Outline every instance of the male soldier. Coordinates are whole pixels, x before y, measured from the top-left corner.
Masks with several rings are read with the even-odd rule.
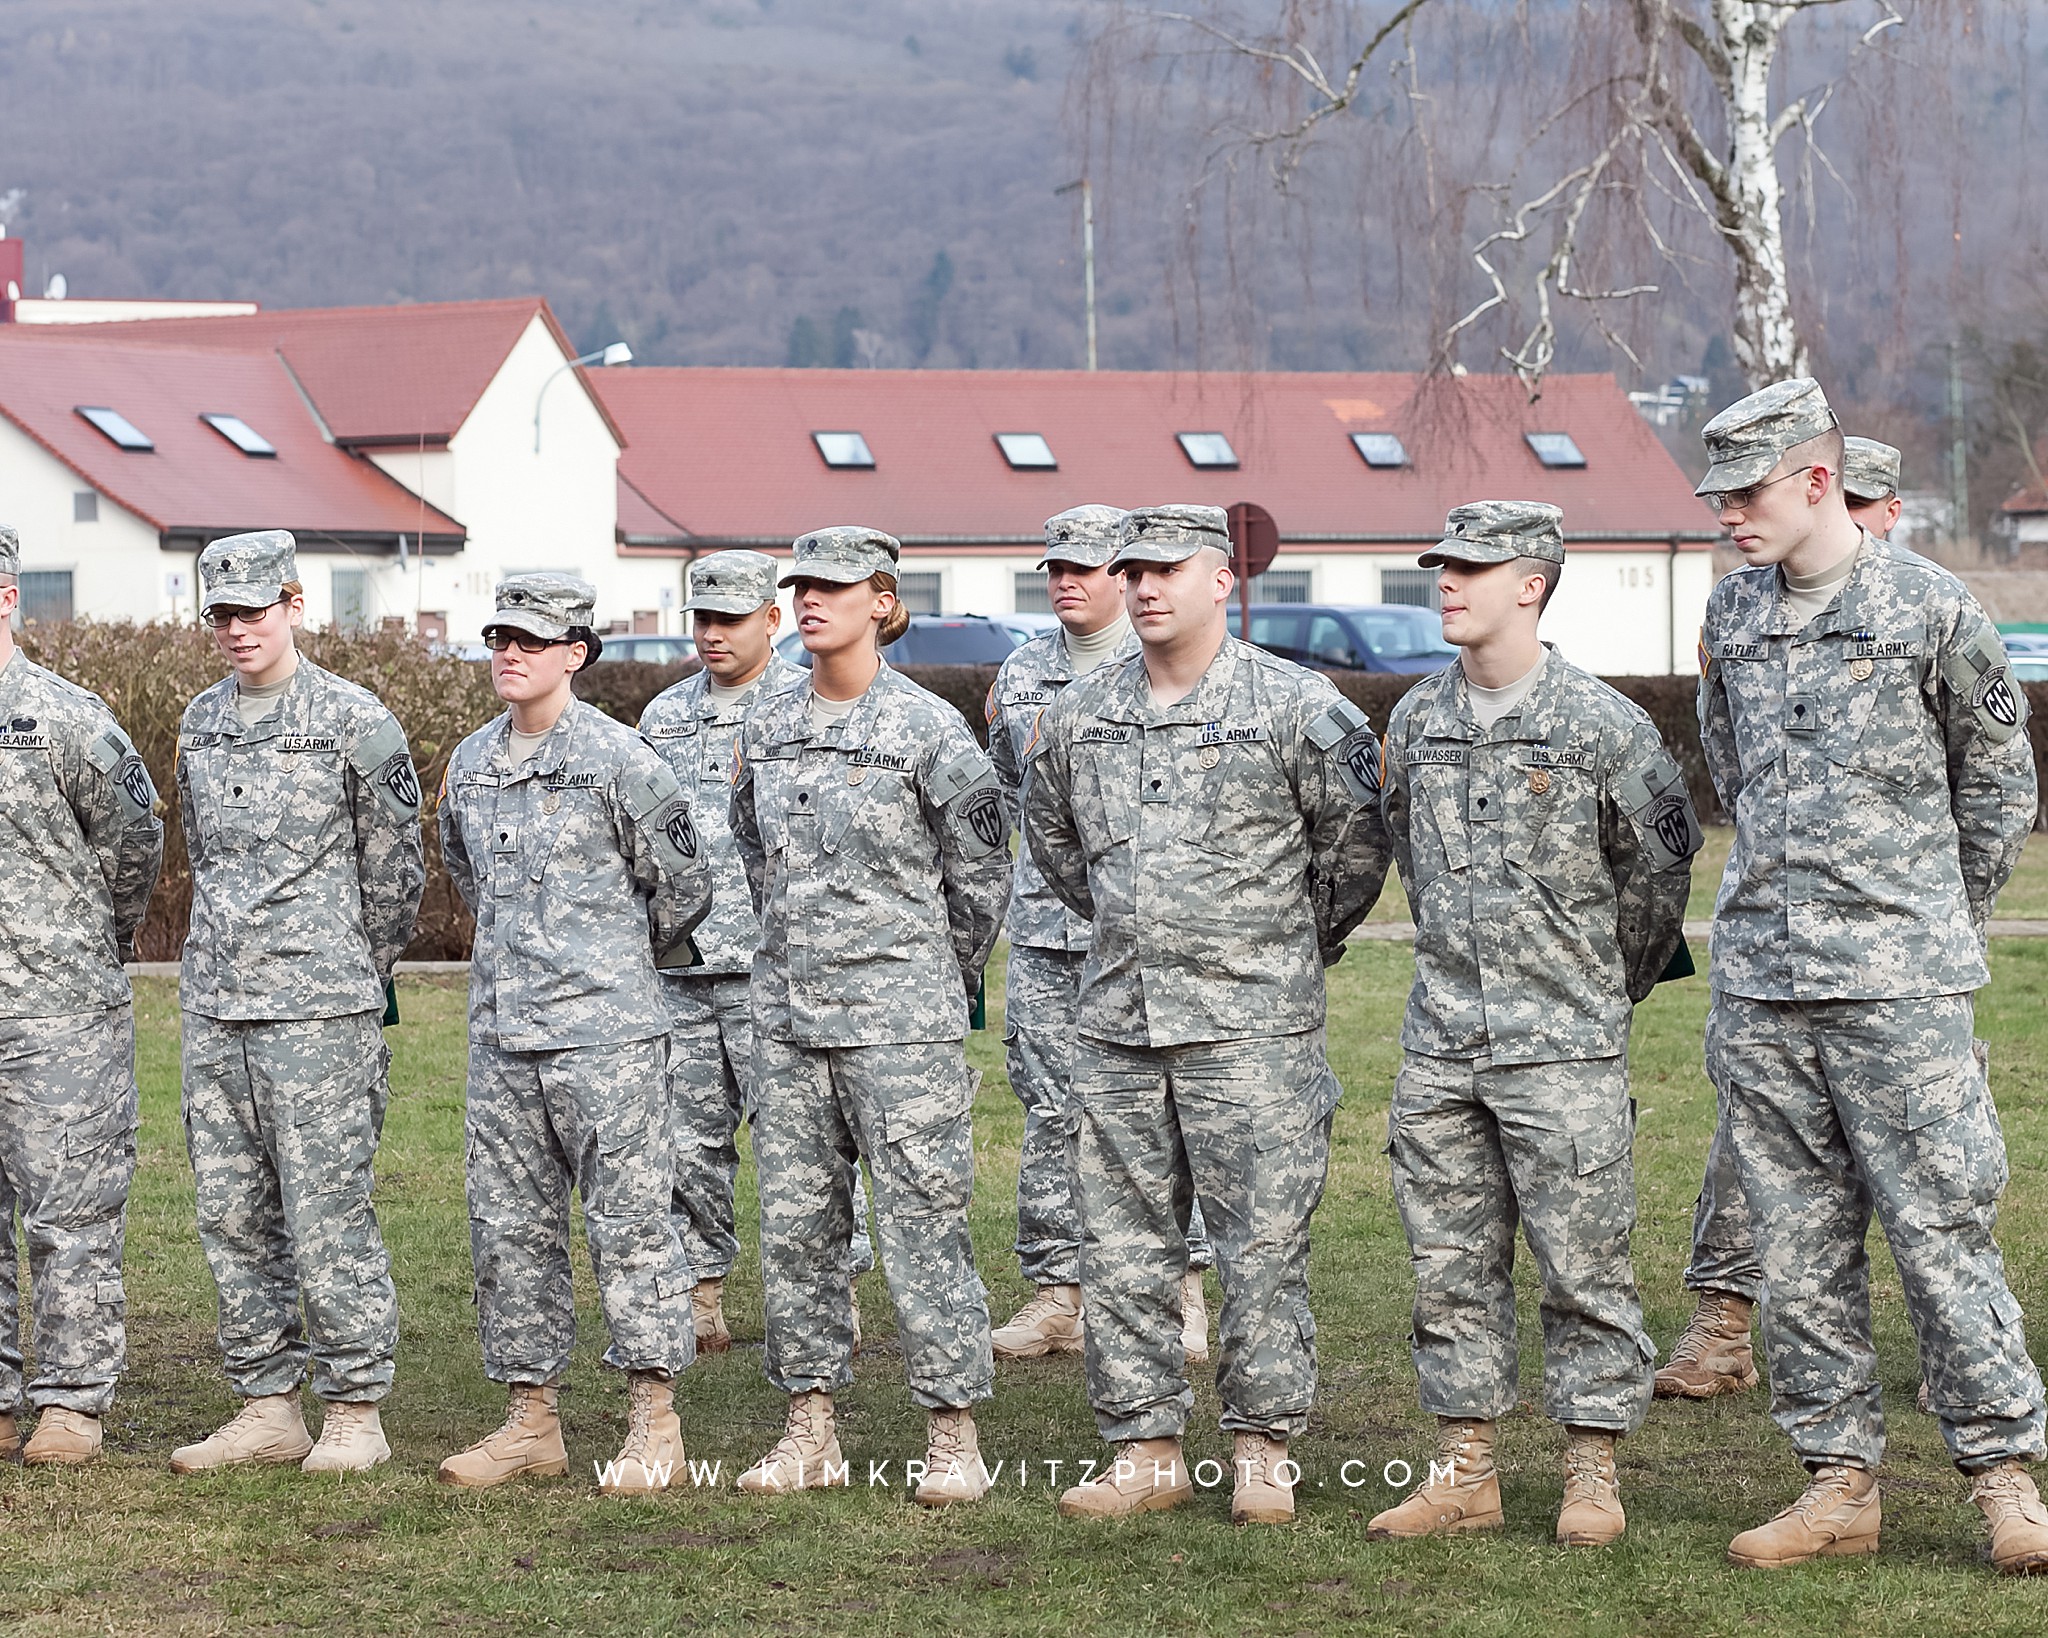
[[[1499,1527],[1504,1522],[1493,1454],[1496,1421],[1516,1403],[1518,1366],[1512,1263],[1518,1218],[1538,1266],[1543,1289],[1545,1413],[1567,1427],[1564,1496],[1555,1538],[1565,1545],[1610,1545],[1626,1527],[1614,1462],[1616,1439],[1636,1430],[1649,1404],[1654,1349],[1645,1333],[1629,1253],[1636,1208],[1626,1050],[1632,1005],[1647,995],[1680,943],[1692,858],[1703,840],[1683,778],[1646,713],[1539,642],[1538,625],[1565,561],[1559,508],[1536,502],[1482,501],[1451,510],[1441,544],[1418,561],[1438,570],[1444,637],[1463,651],[1458,664],[1422,682],[1395,705],[1387,732],[1383,813],[1416,920],[1416,979],[1408,1001],[1389,1129],[1395,1195],[1410,1245],[1416,1285],[1412,1342],[1423,1408],[1439,1417],[1441,1446],[1427,1483],[1367,1527],[1376,1540]]]
[[[1704,1399],[1757,1386],[1750,1330],[1751,1311],[1759,1295],[1762,1277],[1729,1142],[1725,1106],[1720,1110],[1695,1215],[1691,1259],[1684,1276],[1685,1287],[1700,1293],[1696,1310],[1654,1383],[1658,1398]],[[1897,491],[1901,453],[1892,446],[1865,438],[1844,438],[1842,486],[1851,519],[1877,539],[1886,539],[1901,513]],[[1809,595],[1818,597],[1813,613],[1826,604],[1840,576],[1825,575]],[[1930,1409],[1925,1381],[1919,1390],[1918,1409]],[[1799,596],[1802,589],[1788,576],[1788,595]]]
[[[1224,611],[1233,585],[1224,512],[1208,506],[1165,506],[1126,513],[1109,570],[1127,575],[1125,599],[1143,651],[1070,685],[1047,710],[1023,799],[1032,860],[1060,900],[1095,926],[1081,977],[1072,1094],[1079,1113],[1078,1161],[1087,1380],[1100,1431],[1121,1448],[1107,1478],[1065,1492],[1062,1515],[1112,1517],[1177,1506],[1193,1497],[1180,1443],[1191,1401],[1179,1333],[1186,1233],[1197,1193],[1207,1212],[1222,1288],[1218,1385],[1235,1452],[1234,1522],[1283,1522],[1294,1515],[1288,1440],[1305,1426],[1317,1375],[1306,1276],[1310,1220],[1325,1184],[1331,1119],[1341,1090],[1326,1061],[1324,975],[1382,887],[1389,857],[1378,805],[1379,748],[1364,718],[1326,679],[1227,636]]]
[[[694,961],[689,934],[710,908],[711,880],[689,804],[670,769],[641,737],[571,695],[570,676],[598,652],[590,583],[555,573],[505,579],[484,636],[505,714],[463,741],[450,759],[439,810],[440,839],[452,880],[477,919],[472,958],[467,1115],[467,1189],[485,1374],[509,1385],[509,1411],[500,1429],[440,1465],[443,1482],[482,1489],[518,1476],[567,1473],[557,1394],[574,1345],[575,1315],[569,1252],[569,1190],[580,1191],[600,1306],[612,1340],[604,1361],[629,1373],[629,1430],[619,1456],[600,1470],[600,1488],[611,1494],[664,1490],[683,1455],[672,1378],[694,1358],[687,1261],[669,1213],[673,1168],[665,1068],[668,1023],[656,970]]]
[[[0,1458],[23,1456],[31,1464],[76,1464],[94,1459],[102,1448],[102,1421],[125,1363],[123,1244],[126,1205],[136,1160],[138,1109],[130,987],[123,970],[160,868],[164,836],[149,775],[128,739],[98,697],[57,677],[17,652],[11,627],[20,601],[18,536],[0,526],[0,817],[8,836],[0,852],[0,1220]],[[13,1218],[17,1201],[29,1250],[37,1372],[27,1396],[42,1414],[24,1453],[16,1421],[24,1389]]]
[[[372,1165],[388,1100],[388,1054],[382,1035],[388,982],[414,928],[424,877],[419,788],[402,727],[372,694],[296,653],[304,606],[292,534],[274,529],[215,540],[198,557],[201,609],[230,673],[190,702],[180,722],[177,787],[192,876],[191,916],[180,963],[182,1118],[194,1177],[198,1234],[218,1291],[218,1336],[239,1409],[226,1425],[171,1454],[171,1471],[184,1476],[230,1465],[292,1463],[311,1473],[365,1470],[390,1458],[378,1407],[393,1383],[399,1303],[373,1205]],[[304,1424],[300,1394],[308,1366],[326,1415],[316,1444]]]
[[[760,552],[736,550],[712,553],[691,565],[687,603],[702,670],[658,695],[644,710],[639,726],[690,795],[693,818],[716,884],[712,911],[693,933],[702,962],[684,971],[663,971],[662,993],[669,1013],[669,1074],[676,1156],[672,1211],[693,1274],[692,1305],[698,1350],[724,1353],[733,1341],[722,1308],[723,1284],[738,1252],[733,1199],[739,1122],[751,1112],[753,1029],[748,980],[759,931],[744,870],[729,829],[729,800],[735,736],[752,699],[801,682],[804,673],[773,649],[781,614],[776,604],[777,561]],[[874,1265],[863,1212],[855,1228],[852,1271],[856,1276]],[[853,1324],[858,1347],[859,1313],[856,1301]]]
[[[1037,1289],[1033,1299],[991,1337],[997,1359],[1017,1359],[1083,1351],[1079,1259],[1080,1230],[1069,1140],[1072,1062],[1080,977],[1091,928],[1054,896],[1026,850],[1016,860],[1007,929],[1010,942],[1005,1013],[1009,1080],[1025,1107],[1025,1126],[1019,1165],[1017,1252],[1023,1274]],[[1013,811],[1019,807],[1028,754],[1041,714],[1068,684],[1109,661],[1129,659],[1139,648],[1123,603],[1123,582],[1104,567],[1116,549],[1120,508],[1086,504],[1057,514],[1044,526],[1048,594],[1061,628],[1022,645],[1005,660],[988,696],[989,752]],[[1203,1271],[1213,1263],[1197,1200],[1191,1210],[1188,1271],[1183,1282],[1183,1347],[1190,1364],[1209,1359]]]
[[[2022,1463],[2043,1457],[2043,1393],[1992,1231],[2007,1164],[1973,1022],[1972,992],[1987,980],[1985,928],[2037,811],[2024,696],[2011,682],[2000,639],[1966,589],[1944,569],[1858,529],[1842,495],[1843,439],[1819,385],[1802,377],[1765,388],[1719,414],[1702,430],[1712,464],[1698,488],[1748,563],[1713,589],[1702,637],[1701,733],[1709,771],[1737,830],[1716,907],[1706,1060],[1722,1100],[1763,1273],[1762,1328],[1777,1419],[1813,1478],[1795,1505],[1730,1543],[1731,1562],[1762,1568],[1877,1550],[1883,1425],[1870,1323],[1865,1236],[1874,1207],[1892,1250],[1946,1442],[1990,1528],[1992,1562],[2008,1574],[2048,1570],[2048,1516]]]

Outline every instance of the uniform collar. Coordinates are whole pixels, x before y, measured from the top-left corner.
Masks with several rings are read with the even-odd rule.
[[[562,773],[574,745],[578,715],[592,709],[573,696],[532,757],[516,769],[510,767],[509,744],[512,727],[511,713],[508,709],[499,720],[499,728],[487,749],[487,760],[498,772],[503,783],[515,783],[530,776],[549,777]]]
[[[1175,704],[1163,707],[1154,705],[1141,647],[1136,646],[1126,659],[1106,661],[1104,671],[1111,673],[1109,689],[1096,715],[1103,720],[1131,722],[1146,726],[1201,724],[1223,720],[1240,672],[1246,663],[1244,643],[1228,635],[1194,689]]]
[[[271,709],[254,723],[245,723],[237,706],[238,682],[232,675],[227,679],[217,702],[215,731],[246,744],[265,743],[280,736],[306,733],[310,693],[309,680],[316,668],[301,653],[287,688],[271,702]]]
[[[736,721],[761,694],[778,691],[804,673],[772,649],[767,666],[738,700],[722,706],[713,703],[710,693],[712,679],[708,670],[700,670],[683,684],[682,703],[687,713],[702,722],[714,723]]]
[[[884,659],[872,684],[856,701],[848,714],[820,731],[810,731],[809,706],[812,690],[809,680],[802,689],[793,691],[793,697],[800,712],[800,723],[812,743],[847,749],[858,749],[868,746],[879,714],[881,698],[901,685],[903,680]]]
[[[1872,566],[1881,559],[1890,557],[1889,543],[1881,542],[1864,530],[1853,569],[1826,608],[1802,625],[1786,596],[1782,567],[1774,566],[1767,579],[1770,601],[1763,630],[1765,635],[1797,635],[1803,633],[1816,637],[1863,629],[1875,579],[1881,572]]]
[[[1559,716],[1563,663],[1553,644],[1544,641],[1540,675],[1515,712],[1499,719],[1483,736],[1479,729],[1461,659],[1447,666],[1424,724],[1425,737],[1475,742],[1550,741],[1569,726]]]

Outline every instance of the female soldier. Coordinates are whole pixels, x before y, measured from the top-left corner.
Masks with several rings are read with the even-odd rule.
[[[371,1197],[373,1160],[387,1099],[388,1052],[381,1035],[385,985],[413,931],[424,877],[417,780],[400,724],[371,694],[298,656],[293,636],[305,613],[291,533],[268,531],[216,540],[199,557],[202,610],[233,673],[195,698],[181,720],[176,782],[192,871],[191,925],[182,956],[183,1116],[196,1183],[199,1234],[219,1293],[219,1337],[240,1413],[207,1439],[174,1451],[171,1471],[183,1475],[234,1464],[300,1462],[307,1472],[370,1468],[390,1456],[376,1407],[391,1387],[399,1313]],[[308,1436],[298,1395],[309,1357],[326,1416],[317,1446]]]
[[[849,1483],[834,1427],[832,1393],[852,1382],[847,1250],[853,1208],[848,1163],[864,1155],[871,1176],[882,1265],[897,1315],[913,1398],[930,1412],[930,1444],[914,1499],[929,1506],[978,1499],[988,1488],[969,1405],[990,1395],[993,1366],[985,1292],[974,1270],[966,1214],[972,1185],[971,1106],[978,1079],[961,1052],[970,1003],[999,931],[1009,884],[1008,815],[990,764],[957,712],[887,667],[878,651],[909,624],[896,593],[898,541],[874,530],[840,526],[798,538],[791,572],[798,629],[814,664],[808,683],[760,700],[742,727],[735,757],[731,823],[763,926],[752,975],[767,1376],[792,1398],[784,1438],[738,1481],[743,1492],[772,1493]]]

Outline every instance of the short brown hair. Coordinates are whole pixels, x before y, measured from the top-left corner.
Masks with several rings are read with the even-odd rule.
[[[1562,573],[1562,565],[1551,560],[1532,557],[1522,557],[1514,560],[1518,577],[1540,576],[1545,583],[1539,604],[1539,614],[1546,610],[1554,594]]]

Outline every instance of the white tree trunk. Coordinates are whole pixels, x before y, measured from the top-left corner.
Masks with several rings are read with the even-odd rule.
[[[1736,262],[1733,344],[1736,357],[1752,387],[1808,373],[1808,356],[1793,321],[1782,221],[1783,191],[1774,153],[1786,122],[1774,119],[1769,106],[1770,77],[1782,32],[1799,7],[1767,0],[1713,0],[1713,23],[1728,67],[1723,89],[1728,129],[1728,156],[1716,193],[1720,226]]]

